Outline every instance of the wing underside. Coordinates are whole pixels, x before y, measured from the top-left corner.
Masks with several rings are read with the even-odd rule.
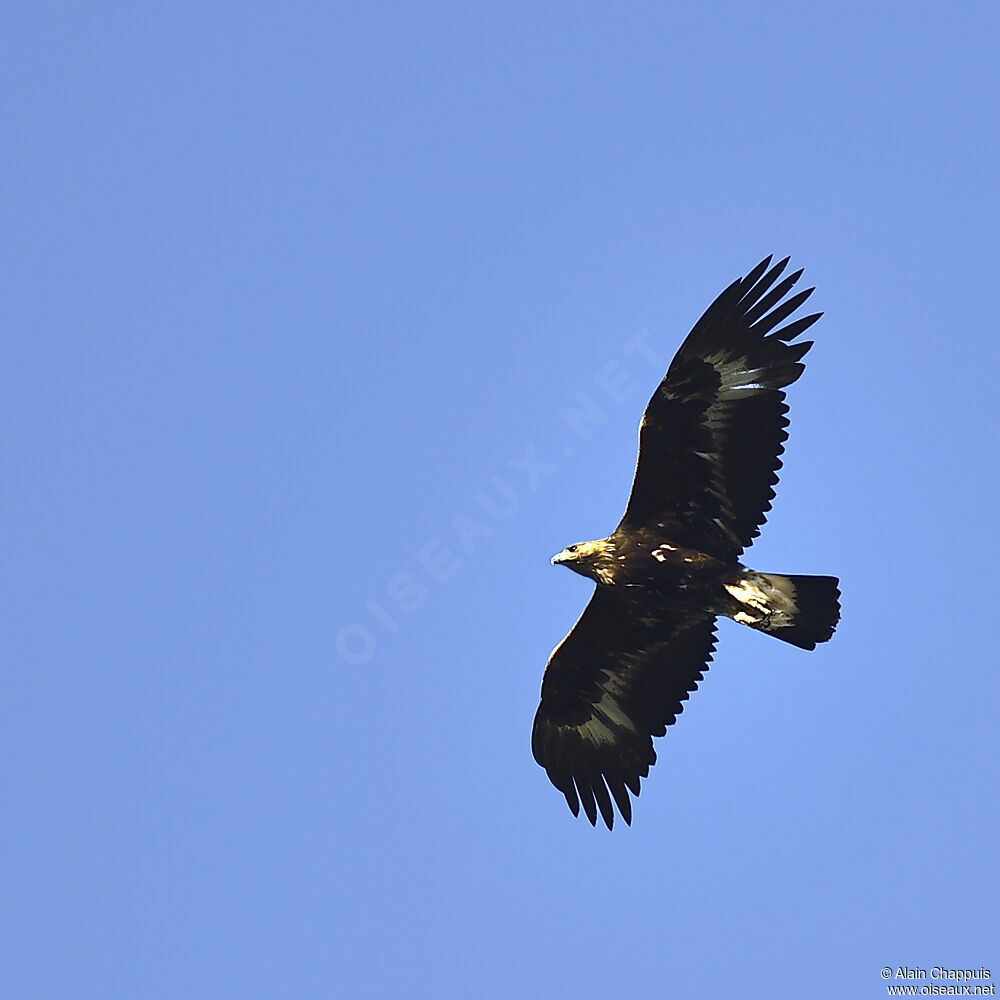
[[[810,341],[790,342],[820,318],[818,312],[780,326],[809,297],[812,288],[786,297],[803,272],[797,271],[779,281],[789,259],[771,266],[768,257],[749,274],[723,291],[690,331],[649,403],[640,426],[639,452],[633,486],[622,526],[657,527],[668,539],[729,561],[734,560],[758,533],[773,500],[788,424],[784,388],[796,380],[804,369],[801,359],[812,345]]]
[[[550,657],[543,680],[541,702],[533,724],[532,754],[564,797],[575,816],[581,807],[593,825],[599,812],[609,829],[613,826],[614,802],[626,824],[632,820],[629,793],[638,796],[641,782],[657,759],[651,738],[663,735],[682,710],[684,702],[703,677],[715,645],[715,620],[711,615],[689,616],[663,613],[624,602],[607,588],[599,587],[578,622]]]

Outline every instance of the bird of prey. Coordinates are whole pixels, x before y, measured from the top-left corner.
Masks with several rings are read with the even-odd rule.
[[[784,388],[798,379],[811,341],[792,342],[821,316],[818,312],[781,325],[806,301],[813,288],[786,297],[801,275],[801,269],[781,279],[789,258],[773,265],[770,256],[720,294],[688,334],[651,399],[640,422],[638,459],[628,506],[618,527],[607,538],[570,545],[551,560],[595,580],[596,589],[583,614],[548,659],[532,736],[532,753],[577,816],[581,806],[593,826],[599,812],[609,830],[614,826],[614,802],[627,825],[631,822],[631,801],[656,759],[652,738],[663,736],[706,671],[716,643],[716,619],[719,615],[807,650],[831,638],[840,616],[838,580],[833,577],[763,573],[745,567],[739,559],[770,511],[788,424]]]

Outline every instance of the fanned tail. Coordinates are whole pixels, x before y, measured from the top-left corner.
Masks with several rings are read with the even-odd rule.
[[[837,578],[827,576],[785,575],[745,570],[736,583],[724,585],[736,603],[728,615],[738,622],[773,636],[807,651],[830,639],[840,618],[839,583]]]

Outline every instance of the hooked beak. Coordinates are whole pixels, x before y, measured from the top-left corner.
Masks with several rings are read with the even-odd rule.
[[[551,565],[557,565],[567,561],[567,556],[566,549],[554,555],[551,559]]]

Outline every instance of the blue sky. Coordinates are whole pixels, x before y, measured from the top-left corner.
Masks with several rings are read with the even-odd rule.
[[[686,5],[76,5],[40,3],[9,6],[0,38],[6,148],[3,164],[3,663],[2,990],[4,998],[652,997],[884,997],[882,966],[1000,968],[997,847],[996,454],[997,72],[1000,14],[989,4]],[[764,570],[839,574],[845,614],[835,640],[810,655],[724,622],[713,668],[666,739],[629,829],[597,830],[571,816],[530,755],[529,734],[545,660],[589,598],[588,582],[548,563],[565,544],[609,533],[626,504],[641,409],[686,331],[719,290],[770,252],[794,255],[824,313],[804,378],[792,388],[792,433],[775,510],[747,561]],[[604,417],[580,435],[562,415],[584,393]],[[636,389],[623,404],[601,389],[610,372]],[[630,347],[640,335],[661,366]]]

